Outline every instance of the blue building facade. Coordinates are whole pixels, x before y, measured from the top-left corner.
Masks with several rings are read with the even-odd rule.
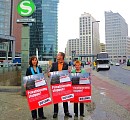
[[[41,60],[54,60],[56,56],[58,48],[58,15],[58,6],[59,0],[34,0],[36,6],[36,10],[32,17],[35,18],[36,18],[36,23],[33,23],[30,29],[30,56],[35,55],[36,48],[38,48],[39,54],[40,61]]]
[[[8,56],[12,56],[12,48],[11,44],[12,45],[11,41],[12,35],[11,37],[12,27],[12,11],[13,1],[11,0],[5,0],[7,1],[3,0],[0,0],[0,57],[5,57],[6,55],[5,47],[6,47],[8,46],[4,44],[6,43],[2,43],[2,39],[8,40],[5,42],[8,42],[9,46],[9,51],[8,49],[9,53]]]

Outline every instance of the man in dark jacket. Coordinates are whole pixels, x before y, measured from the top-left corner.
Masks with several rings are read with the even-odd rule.
[[[57,71],[68,70],[68,65],[65,61],[64,63],[65,54],[63,52],[59,52],[57,56],[57,62],[52,63],[52,68],[51,66],[50,72]],[[65,116],[71,117],[73,116],[69,113],[68,106],[68,102],[63,102],[63,104]],[[53,118],[57,118],[58,112],[58,103],[56,104],[54,104],[54,113]]]

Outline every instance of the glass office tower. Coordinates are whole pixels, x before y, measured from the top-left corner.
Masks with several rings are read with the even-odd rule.
[[[12,26],[11,28],[12,22],[12,0],[0,0],[0,36],[2,36],[5,40],[7,36],[10,41],[11,34],[11,32]],[[6,52],[4,51],[2,51],[2,46],[3,48],[4,43],[0,43],[1,48],[0,49],[0,57],[2,57],[6,56]],[[9,47],[10,45],[9,50],[9,56],[11,56],[11,47],[9,42]],[[2,39],[1,37],[0,40]]]
[[[0,0],[0,34],[3,35],[10,35],[11,27],[11,0],[5,0],[7,1],[4,0]]]
[[[39,59],[42,60],[54,60],[56,56],[58,48],[58,41],[57,37],[58,31],[58,24],[57,9],[59,0],[34,0],[36,6],[36,10],[32,17],[35,18],[36,18],[36,23],[33,23],[30,29],[30,54],[31,56],[36,54],[36,48],[38,48],[39,54]]]

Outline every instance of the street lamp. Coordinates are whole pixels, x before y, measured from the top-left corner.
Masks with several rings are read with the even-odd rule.
[[[92,37],[91,50],[91,54],[94,54],[93,49],[94,49],[94,45],[93,36],[93,24],[96,23],[101,22],[99,21],[92,21],[92,32],[91,36],[92,34],[91,38]],[[92,60],[93,60],[93,59],[92,58]]]
[[[36,53],[37,61],[39,59],[38,56],[38,48],[36,48]]]

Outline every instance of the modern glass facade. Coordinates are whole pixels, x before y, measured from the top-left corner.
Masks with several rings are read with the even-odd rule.
[[[7,37],[10,39],[11,34],[11,30],[12,26],[11,28],[12,22],[12,0],[0,0],[0,35],[4,37]],[[6,56],[6,52],[4,50],[3,52],[1,48],[0,51],[0,57]],[[11,45],[9,51],[9,57],[11,54]],[[4,43],[0,43],[2,47],[3,44]],[[2,38],[0,38],[0,40],[4,39]],[[5,39],[7,38],[4,38]]]
[[[10,16],[11,18],[11,0],[0,0],[0,34],[5,35],[10,35],[10,22],[11,24],[10,20],[11,22]]]
[[[35,18],[36,18],[36,23],[33,23],[31,27],[30,34],[31,35],[30,42],[30,55],[35,55],[35,49],[38,48],[39,52],[39,57],[43,60],[54,60],[55,57],[57,53],[58,47],[58,41],[57,37],[58,31],[58,24],[57,9],[59,0],[45,0],[37,1],[39,0],[34,0],[36,6],[36,10],[32,17]]]
[[[36,22],[31,24],[33,25],[30,26],[30,56],[36,55],[36,48],[38,48],[40,58],[41,56],[42,58],[43,52],[43,29],[42,14],[42,2],[43,1],[39,0],[40,1],[34,0],[36,6],[36,10],[34,14],[33,13],[32,18],[35,18],[36,20]],[[41,57],[40,59],[42,59]]]

